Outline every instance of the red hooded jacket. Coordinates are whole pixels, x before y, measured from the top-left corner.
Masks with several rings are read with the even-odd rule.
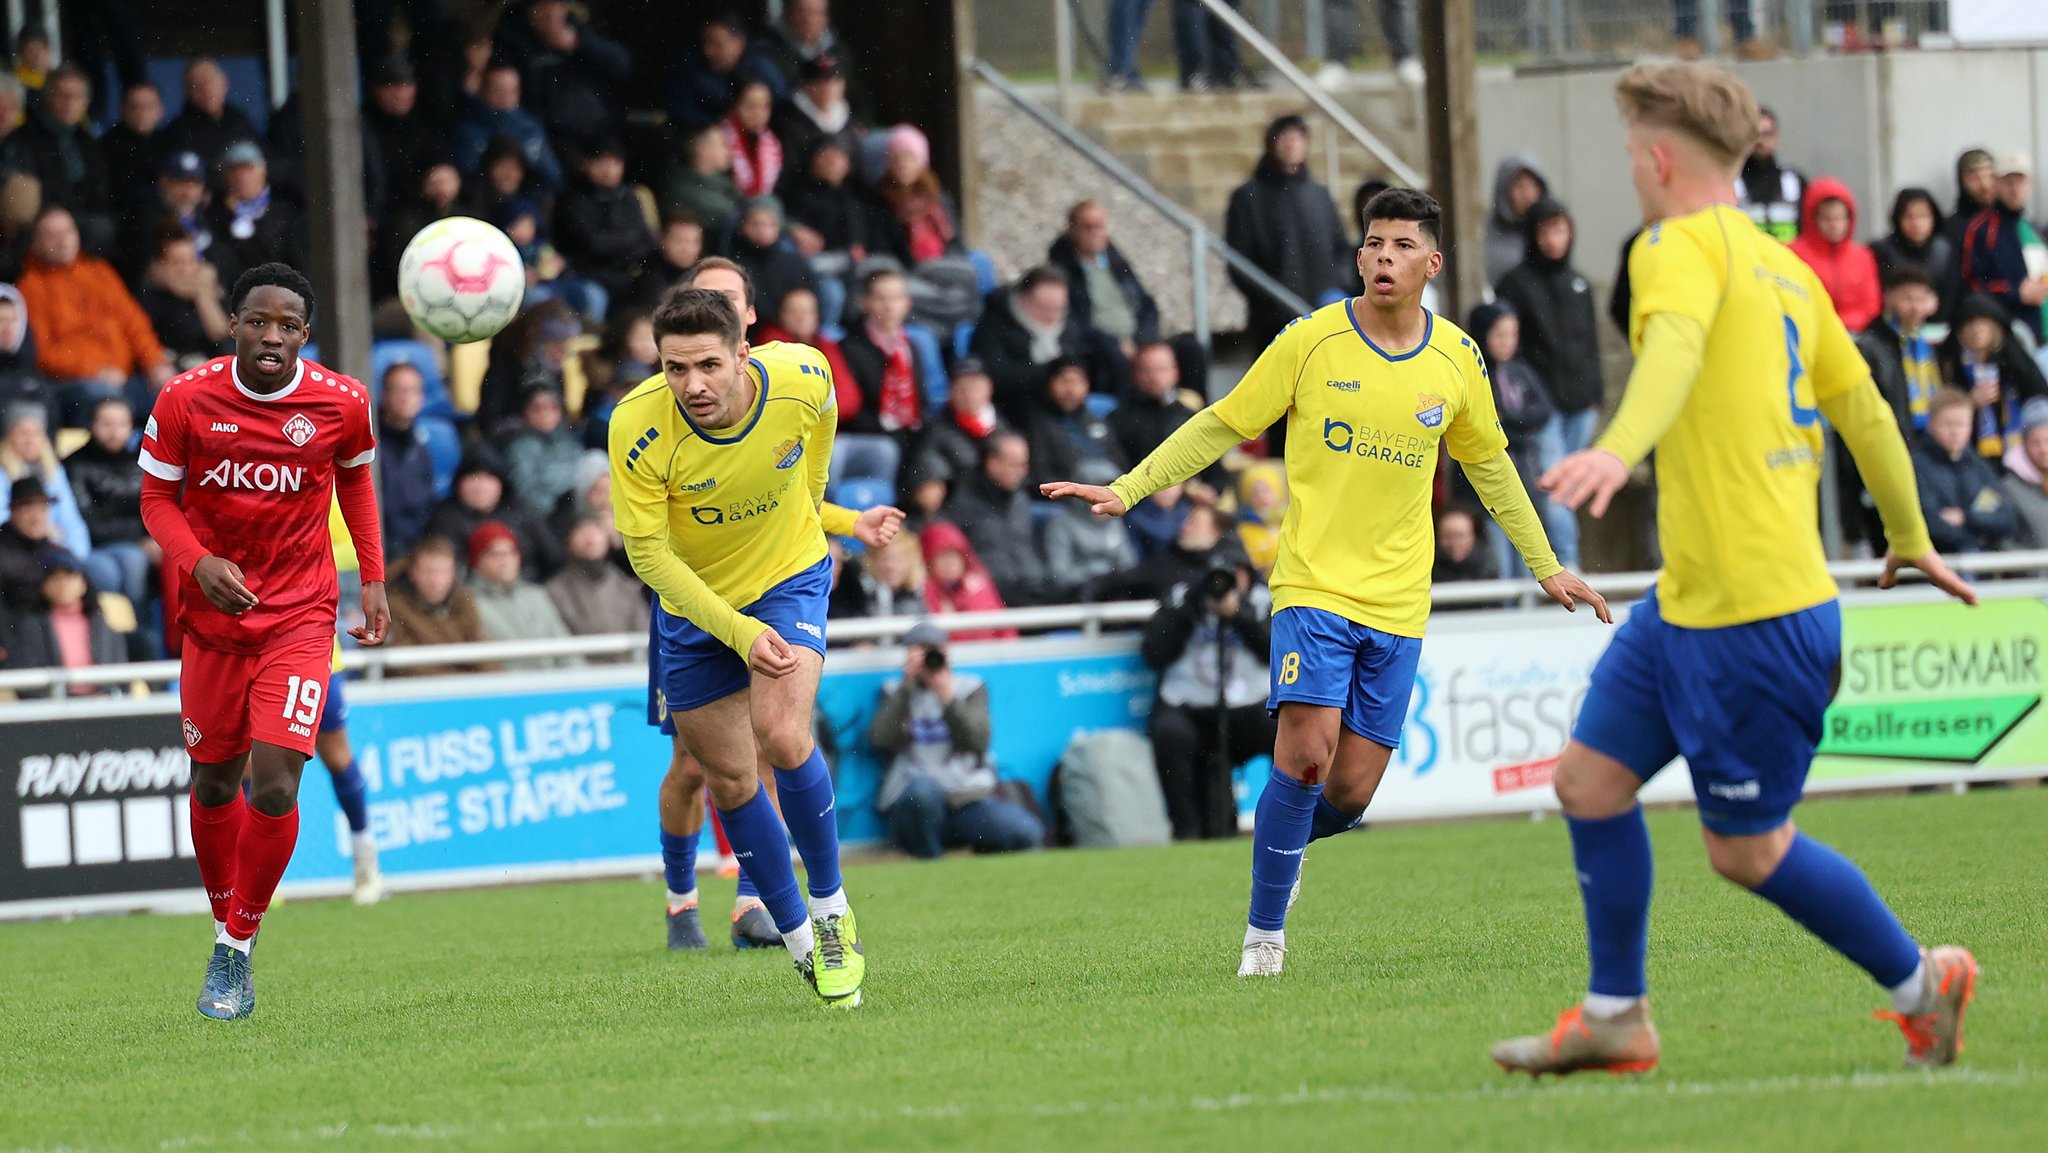
[[[1851,333],[1861,333],[1882,314],[1881,278],[1872,249],[1854,239],[1857,233],[1858,213],[1856,202],[1846,185],[1833,177],[1822,177],[1809,182],[1803,198],[1800,233],[1788,246],[1814,270],[1833,302],[1839,316]],[[1828,200],[1839,200],[1847,207],[1850,220],[1847,240],[1833,244],[1822,238],[1815,223],[1819,206]]]
[[[925,597],[928,608],[935,613],[998,611],[1007,608],[995,584],[963,531],[949,521],[935,521],[926,528],[919,541],[927,570]],[[965,563],[965,572],[958,582],[948,588],[930,571],[934,557],[948,551],[960,553]],[[952,634],[955,640],[962,641],[1016,638],[1016,629],[959,632]]]

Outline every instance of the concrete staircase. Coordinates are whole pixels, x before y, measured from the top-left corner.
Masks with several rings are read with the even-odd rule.
[[[1075,96],[1071,121],[1175,201],[1220,229],[1230,192],[1247,178],[1261,156],[1265,125],[1288,112],[1304,114],[1312,134],[1310,167],[1316,179],[1329,183],[1328,143],[1337,140],[1337,182],[1331,187],[1348,225],[1351,193],[1366,176],[1387,177],[1386,168],[1312,106],[1298,91],[1276,78],[1276,86],[1266,91],[1183,93],[1158,80],[1152,93]],[[1382,75],[1357,75],[1331,95],[1414,168],[1427,168],[1419,92]]]

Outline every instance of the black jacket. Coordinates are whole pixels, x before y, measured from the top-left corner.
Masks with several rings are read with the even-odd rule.
[[[426,529],[437,502],[432,458],[421,430],[415,425],[404,430],[387,426],[380,428],[377,462],[383,486],[382,526],[386,556],[394,558],[407,554]],[[467,542],[458,542],[459,549]]]
[[[1960,460],[1954,460],[1924,436],[1914,444],[1913,463],[1922,509],[1933,545],[1946,554],[2000,549],[2019,526],[2014,508],[2005,498],[1997,468],[1972,450],[1965,450]],[[1950,508],[1962,509],[1966,523],[1957,527],[1942,518],[1941,511]]]
[[[1225,536],[1215,547],[1202,550],[1187,550],[1177,542],[1128,570],[1092,581],[1083,591],[1082,600],[1162,599],[1176,586],[1196,581],[1213,566],[1224,561],[1241,566],[1249,563],[1236,536]]]
[[[222,286],[232,286],[243,272],[260,264],[277,261],[301,268],[309,266],[308,234],[298,210],[273,187],[270,201],[263,216],[256,220],[248,237],[237,237],[234,233],[234,212],[223,198],[205,208],[203,218],[213,237],[205,258],[216,266]]]
[[[1007,493],[997,488],[980,469],[956,483],[942,515],[962,528],[996,583],[1005,604],[1013,607],[1037,603],[1044,596],[1049,577],[1045,562],[1038,549],[1030,501],[1022,489]]]
[[[782,195],[789,220],[814,230],[823,237],[826,251],[873,248],[877,233],[872,205],[848,183],[833,187],[800,175],[785,177],[777,191]]]
[[[224,105],[220,119],[210,117],[195,105],[187,103],[179,114],[163,125],[158,134],[167,156],[186,151],[196,151],[209,170],[216,169],[223,152],[236,141],[257,141],[262,137],[247,115],[231,104]]]
[[[1185,655],[1198,626],[1210,615],[1208,607],[1191,589],[1188,595],[1163,598],[1159,609],[1147,623],[1140,648],[1141,659],[1155,672],[1163,673]],[[1260,660],[1269,660],[1271,651],[1271,614],[1256,611],[1250,597],[1240,597],[1240,611],[1227,622],[1249,651]]]
[[[522,557],[522,576],[529,581],[539,582],[552,575],[562,564],[563,550],[545,524],[525,510],[510,492],[493,511],[480,513],[463,504],[453,495],[441,502],[428,520],[427,533],[445,537],[454,543],[458,556],[466,562],[468,541],[472,533],[488,521],[499,521],[512,531],[519,543]]]
[[[40,588],[46,560],[61,549],[49,540],[31,540],[20,533],[12,521],[0,525],[0,607],[11,611],[16,617],[33,610],[41,595]]]
[[[982,450],[987,437],[976,438],[960,427],[949,408],[926,420],[927,435],[922,450],[945,463],[955,484],[979,472]],[[998,415],[988,436],[1015,430]]]
[[[993,383],[993,402],[1012,425],[1025,426],[1046,388],[1047,366],[1031,359],[1032,337],[1010,308],[1009,289],[999,289],[989,295],[972,339],[972,354],[981,359]],[[1087,330],[1071,309],[1059,339],[1060,354],[1089,363],[1092,344]],[[1098,390],[1103,390],[1103,381],[1091,364],[1090,378]]]
[[[1136,320],[1135,342],[1147,344],[1159,340],[1159,315],[1156,302],[1139,280],[1126,257],[1113,243],[1104,252],[1110,272],[1117,280]],[[1068,277],[1070,306],[1074,315],[1086,324],[1093,324],[1093,314],[1089,286],[1079,256],[1071,239],[1063,234],[1053,242],[1048,251],[1048,260],[1062,269]]]
[[[614,302],[615,313],[621,303],[627,308],[652,313],[665,293],[677,284],[690,270],[673,266],[658,249],[644,260],[628,286],[623,302]]]
[[[1060,412],[1047,400],[1033,413],[1028,435],[1033,486],[1051,481],[1074,479],[1079,463],[1096,458],[1112,464],[1120,471],[1127,467],[1127,462],[1106,420],[1090,411],[1085,405],[1071,413]]]
[[[405,117],[388,116],[371,104],[366,104],[362,112],[364,131],[375,143],[384,168],[386,204],[372,206],[381,215],[389,207],[419,195],[426,172],[437,163],[451,159],[452,153],[446,133],[417,109]]]
[[[1107,416],[1108,425],[1124,458],[1133,463],[1143,460],[1169,436],[1195,414],[1174,395],[1156,403],[1143,395],[1134,395],[1123,402]]]
[[[1250,180],[1232,192],[1226,214],[1226,241],[1313,308],[1326,293],[1341,290],[1350,278],[1352,247],[1328,189],[1308,177],[1306,167],[1289,175],[1269,161],[1262,161]],[[1263,344],[1295,317],[1292,307],[1273,300],[1234,270],[1231,278],[1248,299],[1248,330]]]
[[[579,178],[562,197],[556,209],[555,246],[576,273],[603,286],[613,298],[623,297],[629,289],[635,268],[659,247],[637,197],[627,185],[602,190]]]
[[[632,56],[625,47],[594,31],[585,22],[570,20],[578,39],[573,51],[565,54],[540,43],[527,23],[515,13],[500,21],[496,51],[520,68],[525,105],[547,127],[550,136],[566,142],[591,142],[612,130],[621,118],[617,92],[632,67]]]
[[[782,145],[786,160],[785,173],[806,173],[814,152],[827,143],[837,144],[845,151],[857,171],[862,158],[864,129],[857,118],[850,117],[837,131],[830,131],[813,118],[795,99],[796,93],[776,103],[769,126]]]
[[[1942,232],[1937,232],[1924,244],[1914,246],[1896,231],[1870,245],[1878,266],[1881,285],[1895,270],[1905,267],[1916,267],[1927,273],[1935,282],[1940,304],[1939,316],[1946,316],[1960,296],[1959,266],[1956,246]]]
[[[161,132],[140,135],[123,124],[117,123],[99,138],[99,148],[104,160],[107,180],[118,211],[124,214],[144,210],[157,201],[157,183],[164,156]]]
[[[1570,266],[1570,253],[1561,261],[1546,259],[1533,239],[1537,222],[1559,215],[1555,210],[1545,215],[1541,201],[1528,212],[1528,243],[1523,262],[1507,273],[1496,287],[1497,295],[1514,309],[1521,319],[1521,355],[1537,373],[1558,410],[1571,415],[1602,403],[1605,395],[1599,347],[1594,294],[1587,279]]]
[[[1856,335],[1855,341],[1871,371],[1880,393],[1892,408],[1902,434],[1911,444],[1915,431],[1912,424],[1909,389],[1904,367],[1903,338],[1888,317],[1881,315],[1865,332]]]
[[[757,316],[772,319],[777,316],[783,296],[797,287],[816,288],[816,282],[807,260],[790,245],[780,243],[767,248],[760,248],[736,233],[732,246],[732,258],[746,269],[754,284]]]
[[[44,205],[62,205],[75,213],[112,213],[113,199],[105,155],[98,141],[92,136],[89,125],[69,128],[58,125],[40,111],[30,114],[21,130],[22,146],[32,174],[41,182]]]
[[[175,367],[183,369],[232,351],[227,341],[210,341],[195,304],[154,283],[146,281],[134,292],[135,299],[147,316],[159,340],[172,358]]]
[[[93,545],[140,542],[146,534],[141,515],[142,472],[138,464],[139,453],[133,449],[111,453],[90,439],[62,462]]]
[[[886,356],[869,337],[864,324],[856,322],[840,342],[840,350],[862,395],[861,411],[853,418],[841,422],[842,431],[879,434],[884,431],[880,422],[882,381],[887,361]],[[914,381],[917,387],[921,425],[932,424],[932,414],[925,411],[927,403],[923,390],[926,369],[916,344],[909,345]],[[966,474],[956,469],[956,477]]]

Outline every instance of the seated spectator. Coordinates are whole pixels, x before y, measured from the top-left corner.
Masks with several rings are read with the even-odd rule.
[[[556,540],[566,541],[578,521],[586,518],[595,519],[607,528],[610,538],[609,553],[617,561],[624,562],[623,539],[614,529],[610,489],[610,465],[607,453],[600,449],[584,450],[575,465],[570,489],[557,502],[547,523]],[[635,575],[627,563],[621,570],[630,575]]]
[[[503,427],[518,420],[522,400],[530,387],[543,384],[564,392],[564,373],[568,344],[584,331],[574,309],[567,302],[543,295],[493,340],[475,417],[479,426],[488,432],[501,431]]]
[[[885,684],[868,732],[871,747],[892,759],[876,797],[894,846],[919,859],[937,859],[949,848],[970,848],[977,853],[1013,852],[1037,847],[1045,836],[1042,822],[1030,810],[997,796],[998,776],[990,757],[991,729],[988,686],[976,675],[952,668],[944,629],[922,622],[904,636],[906,655],[902,678]]]
[[[993,383],[979,359],[967,356],[954,364],[946,410],[932,422],[924,449],[942,461],[950,477],[968,476],[979,469],[985,440],[999,432],[1015,432],[999,415],[993,403]]]
[[[12,482],[6,495],[8,518],[0,527],[0,622],[32,609],[40,590],[41,577],[51,557],[65,550],[55,538],[51,493],[38,476],[28,475]]]
[[[1939,297],[1939,316],[1951,309],[1958,295],[1957,258],[1954,246],[1944,233],[1942,217],[1933,195],[1925,188],[1909,187],[1900,190],[1894,200],[1891,215],[1892,232],[1870,245],[1877,264],[1881,283],[1888,283],[1899,270],[1909,267],[1916,268],[1932,280]]]
[[[1306,122],[1297,114],[1279,117],[1267,127],[1264,153],[1249,180],[1232,192],[1226,212],[1225,239],[1250,261],[1313,306],[1340,295],[1356,270],[1355,252],[1329,190],[1310,176],[1307,166],[1309,135]],[[1233,281],[1247,297],[1249,333],[1261,347],[1296,317],[1292,307],[1268,297],[1264,291],[1233,273]],[[1488,220],[1487,260],[1490,283],[1498,276],[1494,268],[1502,243],[1498,215]],[[1504,272],[1521,255],[1520,211],[1513,217],[1512,248],[1498,270]],[[1531,194],[1521,211],[1537,197]]]
[[[715,123],[700,126],[683,138],[682,151],[671,164],[662,200],[665,211],[687,213],[701,224],[705,250],[715,253],[726,251],[736,222],[741,199],[732,175],[733,160],[720,125]]]
[[[539,585],[521,577],[522,561],[517,535],[500,521],[486,521],[473,532],[467,544],[471,575],[468,585],[486,639],[496,641],[548,639],[571,636],[548,593]],[[548,669],[584,663],[580,657],[529,657],[502,662],[507,671]]]
[[[1931,401],[1927,430],[1914,446],[1914,467],[1923,512],[1934,547],[1947,554],[2001,550],[2019,527],[2014,508],[2005,498],[1997,468],[1972,448],[1972,427],[1976,409],[1970,397],[1956,390],[1944,388]]]
[[[544,589],[570,634],[579,636],[645,632],[649,627],[650,603],[648,590],[637,580],[624,574],[611,560],[612,532],[605,520],[587,514],[574,521],[565,540],[567,560],[562,570],[547,582]]]
[[[706,22],[696,43],[687,47],[669,69],[667,109],[672,124],[685,131],[720,123],[734,104],[742,84],[753,80],[767,85],[773,98],[780,98],[787,90],[787,80],[769,57],[753,44],[739,17],[723,13]]]
[[[58,668],[75,669],[125,663],[131,659],[128,640],[110,626],[101,611],[97,596],[79,559],[59,549],[48,557],[32,603],[17,615],[5,648],[4,668]],[[67,689],[70,696],[98,695],[106,690],[96,686],[75,684]]]
[[[50,504],[50,540],[81,559],[91,552],[93,544],[66,467],[57,459],[41,406],[26,404],[7,410],[4,416],[4,435],[0,435],[0,497],[4,497],[13,485],[32,479],[39,482]]]
[[[950,613],[999,611],[1007,607],[996,583],[962,529],[949,519],[930,522],[918,536],[926,572],[925,605],[932,613]],[[1012,639],[1018,634],[1013,630],[984,630],[955,633],[956,640]]]
[[[472,448],[459,466],[451,495],[438,506],[428,522],[426,533],[452,542],[458,537],[465,542],[485,523],[496,521],[514,533],[527,580],[539,581],[559,567],[559,552],[554,543],[554,536],[507,493],[505,468],[494,450],[482,445]]]
[[[1011,288],[993,293],[972,338],[973,352],[981,359],[994,383],[994,403],[1013,424],[1028,424],[1031,412],[1044,394],[1048,367],[1062,357],[1087,364],[1090,343],[1085,329],[1071,313],[1066,275],[1049,264],[1027,270]],[[1097,383],[1099,391],[1114,391]]]
[[[1069,211],[1067,229],[1049,248],[1048,261],[1066,274],[1074,318],[1116,346],[1126,360],[1133,358],[1139,346],[1160,340],[1157,304],[1138,279],[1126,256],[1111,240],[1106,206],[1090,198],[1079,202]]]
[[[856,562],[848,564],[834,590],[829,616],[834,618],[879,617],[920,614],[926,611],[925,576],[918,534],[902,531],[885,546],[866,549]]]
[[[560,392],[547,385],[531,385],[522,399],[519,425],[502,441],[509,485],[528,511],[538,518],[553,512],[558,501],[572,491],[577,464],[585,451],[575,430],[566,424],[564,403]]]
[[[855,378],[839,343],[822,332],[818,295],[809,287],[798,285],[785,292],[772,321],[765,321],[757,326],[754,343],[786,342],[807,345],[823,353],[833,376],[839,425],[843,429],[850,418],[859,415],[864,403],[861,387]],[[844,445],[842,440],[835,448],[835,464]]]
[[[370,260],[371,287],[375,299],[387,299],[396,296],[398,268],[404,249],[413,237],[433,222],[469,212],[471,207],[464,201],[462,176],[452,162],[440,161],[429,165],[412,195],[396,204],[386,216],[377,232]]]
[[[384,169],[384,181],[394,200],[411,197],[421,189],[429,170],[450,156],[450,143],[443,129],[418,107],[419,90],[411,63],[404,56],[390,56],[371,64],[365,79],[367,99],[361,113],[364,132],[374,143]],[[373,214],[381,217],[389,205],[372,205]]]
[[[533,211],[538,216],[545,193],[532,171],[520,146],[511,139],[495,139],[487,145],[481,164],[480,179],[466,182],[476,190],[471,199],[476,212],[481,218],[497,222],[502,228],[516,207]]]
[[[199,259],[206,260],[214,239],[207,217],[207,170],[198,153],[189,151],[167,153],[149,196],[124,218],[120,237],[121,269],[132,279],[140,279],[147,261],[154,256],[157,233],[172,223],[195,242]]]
[[[946,463],[931,452],[919,452],[904,467],[901,473],[900,489],[905,495],[906,517],[903,532],[921,534],[936,521],[940,520],[956,475]]]
[[[222,194],[206,209],[207,227],[213,238],[206,259],[218,269],[221,281],[230,286],[248,269],[264,263],[281,262],[297,267],[310,266],[306,229],[297,211],[272,188],[262,149],[252,141],[241,141],[229,147],[222,157]]]
[[[1265,707],[1271,639],[1270,595],[1248,567],[1223,563],[1206,570],[1199,579],[1173,585],[1146,627],[1139,654],[1160,679],[1148,727],[1175,840],[1234,837],[1238,831],[1238,809],[1231,782],[1233,767],[1270,750],[1277,726]]]
[[[163,121],[163,104],[159,90],[150,82],[128,84],[123,91],[118,120],[98,140],[105,162],[107,179],[115,210],[122,219],[151,201],[151,192],[163,166],[165,153],[159,131]]]
[[[1431,574],[1433,583],[1488,580],[1496,579],[1499,575],[1492,553],[1481,545],[1479,520],[1473,512],[1461,505],[1451,504],[1439,510],[1435,518],[1436,555]]]
[[[1209,503],[1189,502],[1180,529],[1169,547],[1139,563],[1136,567],[1098,581],[1084,592],[1084,599],[1101,601],[1129,599],[1161,599],[1176,586],[1200,580],[1206,572],[1220,564],[1249,565],[1236,533],[1235,520]]]
[[[1236,518],[1238,538],[1254,570],[1263,577],[1269,577],[1276,562],[1285,515],[1290,503],[1290,493],[1285,467],[1279,462],[1268,460],[1251,464],[1237,476],[1238,513]]]
[[[2005,310],[1996,300],[1977,292],[1964,296],[1953,315],[1951,333],[1935,353],[1944,384],[1967,394],[1976,406],[1976,442],[1981,455],[1996,463],[2018,444],[2020,416],[2025,401],[2048,393],[2040,368],[2010,332]]]
[[[172,375],[172,367],[146,316],[109,263],[81,253],[78,229],[68,210],[51,206],[37,217],[28,265],[18,285],[37,339],[40,372],[49,380],[72,386],[60,389],[69,416],[81,420],[88,401],[124,392],[140,414],[150,408],[155,393]]]
[[[770,126],[774,99],[768,84],[758,80],[747,80],[740,85],[730,112],[721,124],[728,152],[731,156],[734,183],[743,199],[772,195],[781,176],[784,160],[783,145]]]
[[[1507,303],[1498,302],[1474,308],[1466,330],[1479,344],[1488,376],[1494,387],[1498,421],[1507,438],[1509,455],[1542,517],[1548,537],[1559,550],[1568,549],[1573,564],[1578,561],[1576,513],[1546,499],[1537,483],[1547,464],[1545,437],[1554,427],[1557,416],[1543,378],[1521,354],[1521,317]],[[1496,571],[1514,579],[1529,574],[1504,533],[1492,533]],[[1584,321],[1589,332],[1593,326],[1590,294],[1585,299]]]
[[[856,120],[847,96],[847,81],[837,57],[826,55],[804,61],[794,74],[797,86],[788,99],[776,106],[770,126],[781,144],[790,166],[800,171],[808,169],[817,149],[829,144],[838,146],[847,157],[861,153],[867,128]]]
[[[454,545],[444,536],[428,536],[420,539],[396,571],[388,596],[391,620],[387,643],[394,647],[481,643],[487,639],[475,599],[467,588],[460,587]],[[437,676],[493,671],[501,667],[492,662],[392,668],[390,675]]]
[[[887,247],[907,268],[966,252],[960,234],[958,208],[930,166],[930,142],[922,131],[904,123],[889,131],[886,148],[886,167],[876,190],[886,213],[884,222],[890,237]]]
[[[10,284],[0,284],[0,409],[23,403],[42,405],[47,411],[53,401],[51,390],[40,373],[35,343],[28,321],[26,305],[18,289]]]
[[[600,137],[592,143],[583,161],[580,180],[565,193],[557,208],[556,240],[560,252],[581,277],[595,281],[612,301],[621,301],[629,294],[638,265],[656,251],[657,241],[649,230],[638,196],[624,183],[625,163],[623,148],[615,137]]]
[[[230,326],[220,276],[214,265],[200,261],[195,243],[182,230],[172,229],[158,233],[154,255],[147,267],[136,298],[177,371],[189,369],[230,351],[229,336]]]
[[[1998,158],[1996,196],[1969,224],[1960,247],[1960,272],[1963,291],[1986,294],[2001,304],[2008,319],[2025,326],[2038,345],[2044,338],[2044,305],[2048,305],[2048,277],[2029,261],[2028,248],[2040,249],[2043,241],[2026,217],[2031,195],[2031,163],[2023,152],[2010,151]]]
[[[0,280],[18,281],[24,268],[32,240],[33,225],[42,208],[39,182],[24,172],[6,169],[4,159],[0,159]]]
[[[1085,501],[1062,501],[1044,529],[1047,569],[1067,597],[1089,581],[1135,566],[1137,559],[1131,538],[1121,518],[1093,513]],[[1081,483],[1107,485],[1121,475],[1121,468],[1099,459],[1081,461],[1072,475]]]
[[[1141,563],[1163,552],[1172,546],[1193,506],[1187,495],[1187,485],[1177,484],[1160,490],[1126,513],[1124,519],[1133,541],[1135,553]]]
[[[43,97],[55,58],[49,34],[41,25],[31,22],[20,27],[15,35],[13,75],[29,95],[29,104],[33,108]]]
[[[498,24],[498,51],[520,69],[524,91],[532,95],[533,109],[551,136],[572,146],[587,145],[614,131],[620,119],[619,90],[627,79],[633,58],[625,47],[593,30],[585,21],[576,17],[565,0],[531,0],[522,19],[504,19]]]
[[[867,199],[850,183],[851,154],[829,140],[811,153],[802,173],[783,181],[783,202],[788,214],[790,233],[799,251],[807,258],[821,285],[821,300],[827,303],[825,318],[831,327],[844,323],[846,284],[856,265],[868,256],[874,230],[872,211]],[[836,307],[829,299],[836,292]]]
[[[1901,263],[1886,273],[1883,314],[1854,339],[1879,391],[1892,408],[1902,436],[1909,446],[1926,426],[1930,400],[1943,383],[1935,349],[1925,335],[1928,322],[1939,313],[1940,303],[1933,276],[1916,264]],[[1885,537],[1874,499],[1868,494],[1852,457],[1838,456],[1837,482],[1845,536],[1850,541],[1870,543],[1874,553],[1883,554]],[[1839,438],[1831,436],[1830,451],[1839,448]]]
[[[731,247],[733,259],[746,269],[755,287],[757,307],[761,315],[773,316],[778,313],[783,296],[795,288],[808,288],[815,292],[816,286],[808,262],[784,236],[782,207],[773,196],[763,195],[745,201],[738,230]]]
[[[1126,464],[1105,419],[1095,414],[1088,406],[1089,387],[1086,373],[1080,362],[1063,358],[1050,364],[1042,400],[1031,415],[1028,427],[1034,471],[1033,487],[1051,481],[1072,479],[1083,462],[1099,461],[1115,469],[1111,479],[1123,472]]]
[[[1180,368],[1172,348],[1164,343],[1146,343],[1136,350],[1131,362],[1132,393],[1107,416],[1108,425],[1124,461],[1133,466],[1147,456],[1195,413],[1180,395]]]
[[[2008,474],[2004,481],[2005,493],[2017,516],[2019,531],[2013,542],[2016,548],[2048,548],[2048,400],[2036,399],[2025,405],[2023,413],[2022,455],[2025,463],[2032,471],[2032,479],[2016,471]]]
[[[503,139],[515,143],[542,189],[550,194],[561,186],[563,175],[559,161],[541,122],[521,106],[522,91],[519,70],[509,62],[497,61],[486,68],[480,93],[472,99],[463,118],[455,124],[451,139],[457,165],[466,173],[478,173],[486,150],[493,141]]]
[[[1852,333],[1865,329],[1881,312],[1881,293],[1876,260],[1870,249],[1855,239],[1857,212],[1855,200],[1845,184],[1831,177],[1818,177],[1807,185],[1803,202],[1801,231],[1789,247],[1814,269],[1844,323]]]
[[[106,158],[89,117],[92,84],[78,67],[67,64],[52,72],[40,100],[20,133],[29,171],[42,185],[44,203],[61,205],[71,210],[88,239],[89,250],[108,252],[115,240],[114,202]]]
[[[668,291],[676,286],[704,254],[705,236],[703,226],[688,210],[676,209],[665,213],[656,252],[645,259],[633,276],[622,303],[626,308],[650,314]]]
[[[185,99],[183,109],[161,130],[165,154],[172,155],[189,151],[197,154],[204,170],[213,170],[229,147],[239,141],[256,139],[260,133],[245,113],[227,103],[230,87],[227,75],[213,59],[202,57],[190,61],[185,72]]]
[[[656,371],[657,352],[649,314],[638,310],[626,312],[606,328],[598,346],[581,354],[586,386],[582,406],[583,446],[601,452],[607,448],[610,417],[618,402]]]
[[[763,47],[783,76],[798,85],[806,84],[805,76],[829,59],[834,71],[845,75],[847,86],[856,86],[859,79],[847,44],[830,25],[829,0],[791,0],[782,6],[782,18],[764,37]],[[864,101],[856,99],[856,103],[865,107]]]
[[[900,270],[884,266],[869,273],[863,283],[860,304],[860,322],[852,326],[840,346],[862,400],[852,416],[841,416],[841,428],[847,432],[889,437],[903,454],[915,449],[925,425],[924,400],[920,386],[926,368],[906,329],[911,303],[907,280]]]
[[[96,587],[124,595],[139,611],[145,610],[150,570],[162,555],[146,531],[141,516],[142,474],[132,414],[124,401],[108,398],[95,405],[90,416],[90,439],[64,459],[63,464],[91,550],[81,558]]]
[[[386,370],[379,390],[377,467],[380,473],[382,503],[381,518],[386,556],[405,556],[424,532],[438,501],[435,488],[433,461],[424,430],[417,423],[424,404],[424,381],[419,369],[408,363],[394,363]]]
[[[961,479],[952,492],[943,514],[963,531],[997,586],[1004,604],[1018,606],[1043,603],[1050,581],[1045,562],[1038,550],[1027,480],[1031,472],[1030,449],[1024,437],[1003,431],[984,440],[981,467]],[[941,571],[930,563],[930,530],[926,531],[927,565],[936,579]]]

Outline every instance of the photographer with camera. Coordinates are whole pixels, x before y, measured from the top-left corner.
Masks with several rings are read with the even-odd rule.
[[[1277,727],[1266,709],[1271,631],[1270,594],[1248,562],[1233,550],[1217,552],[1200,578],[1173,586],[1148,624],[1141,648],[1142,659],[1160,675],[1150,726],[1156,764],[1175,840],[1231,837],[1238,832],[1238,813],[1231,780],[1233,766],[1271,750]]]
[[[914,626],[903,638],[906,650],[903,678],[885,685],[868,736],[874,751],[893,756],[877,798],[893,844],[915,857],[932,860],[949,848],[968,847],[981,854],[1038,848],[1044,837],[1043,821],[1029,809],[997,796],[998,777],[989,757],[991,726],[988,688],[977,675],[953,669],[947,653],[947,632],[929,621]]]

